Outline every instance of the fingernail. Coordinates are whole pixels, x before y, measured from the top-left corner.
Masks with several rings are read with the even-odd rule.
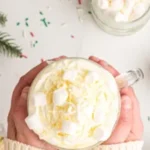
[[[97,63],[99,63],[104,67],[108,67],[109,65],[109,63],[105,62],[107,61],[101,60]]]
[[[92,61],[98,62],[100,59],[94,56],[90,56],[89,59],[94,60]]]
[[[132,103],[131,98],[125,95],[125,96],[122,97],[122,107],[123,109],[128,110],[132,108]]]

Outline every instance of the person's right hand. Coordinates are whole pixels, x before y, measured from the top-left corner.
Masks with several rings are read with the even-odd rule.
[[[113,132],[110,138],[105,142],[102,144],[115,144],[127,142],[132,141],[137,141],[142,139],[143,129],[143,124],[140,115],[140,110],[139,103],[132,88],[130,87],[122,89],[120,93],[122,98],[121,105],[121,111],[119,120],[116,127]],[[97,63],[102,66],[102,67],[108,71],[115,77],[119,75],[119,72],[110,65],[107,63],[105,61],[93,56],[92,55],[89,59]]]

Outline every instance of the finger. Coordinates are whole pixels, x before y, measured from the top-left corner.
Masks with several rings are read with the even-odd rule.
[[[104,144],[112,144],[123,143],[127,138],[130,132],[132,124],[132,103],[131,99],[127,96],[122,96],[122,101],[121,108],[120,117],[117,125],[111,136]]]
[[[14,115],[13,117],[17,131],[22,131],[23,126],[25,118],[27,117],[27,99],[29,88],[30,87],[25,87],[22,92],[19,100],[17,104],[16,103],[16,107],[14,111]]]
[[[8,119],[8,127],[7,131],[8,129],[7,133],[7,137],[12,140],[16,140],[16,130],[15,125],[13,119],[12,114],[9,114]]]
[[[96,57],[92,56],[90,57],[89,58],[89,59],[99,64],[100,65],[109,72],[115,77],[119,75],[119,73],[115,68],[110,65],[105,61]]]
[[[130,87],[128,88],[126,88],[121,91],[121,94],[124,94],[129,96],[130,97],[131,97],[133,104],[133,122],[131,130],[131,133],[128,138],[127,141],[136,140],[139,140],[137,139],[141,140],[144,128],[143,125],[142,120],[140,114],[140,106],[135,94],[133,89]],[[136,139],[135,138],[136,136]]]
[[[42,63],[31,70],[25,75],[22,77],[21,78],[16,87],[15,88],[15,89],[13,93],[11,105],[11,109],[15,107],[14,106],[17,102],[17,101],[19,98],[22,91],[24,87],[29,86],[40,71],[47,66],[47,62],[44,62]]]

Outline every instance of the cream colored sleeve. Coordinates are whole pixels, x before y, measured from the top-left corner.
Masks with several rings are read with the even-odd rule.
[[[141,141],[134,141],[136,142],[131,142],[119,144],[113,145],[102,145],[96,148],[92,149],[93,150],[142,150],[143,144],[143,142]],[[42,149],[35,148],[31,146],[26,145],[18,142],[7,139],[4,139],[4,144],[3,142],[4,148],[5,149],[0,149],[1,150],[40,150]],[[1,146],[3,147],[2,144]]]

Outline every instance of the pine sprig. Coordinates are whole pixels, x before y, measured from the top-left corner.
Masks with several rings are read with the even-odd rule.
[[[9,56],[13,57],[11,56],[20,57],[21,55],[21,48],[14,43],[13,44],[14,40],[15,39],[10,39],[10,37],[7,33],[1,32],[0,33],[0,53],[5,53],[3,54]]]
[[[7,19],[6,15],[1,12],[0,13],[0,25],[5,26],[6,21],[7,23]]]

